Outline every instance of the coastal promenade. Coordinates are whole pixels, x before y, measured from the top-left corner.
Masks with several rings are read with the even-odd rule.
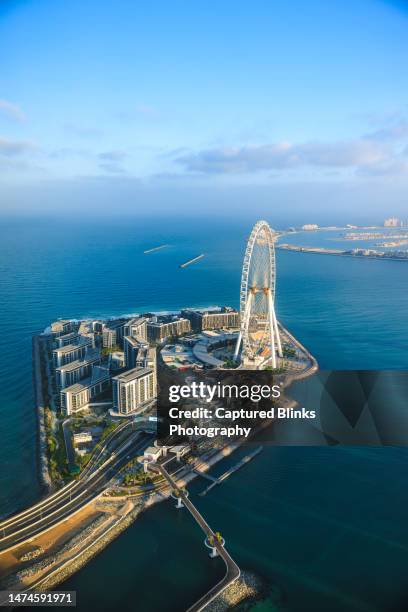
[[[287,389],[293,382],[302,380],[311,376],[317,372],[319,368],[317,360],[301,342],[279,322],[278,325],[283,337],[287,339],[293,347],[295,347],[304,358],[304,363],[300,364],[297,368],[290,370],[285,376],[282,382],[284,388]]]
[[[226,567],[226,573],[222,579],[195,603],[189,608],[187,612],[198,612],[202,610],[231,584],[240,577],[240,569],[224,547],[224,543],[218,541],[215,534],[204,518],[188,497],[186,493],[177,484],[173,477],[168,472],[163,464],[158,464],[157,469],[167,481],[173,491],[192,515],[202,530],[205,534],[207,542],[210,538],[218,554],[222,559]]]

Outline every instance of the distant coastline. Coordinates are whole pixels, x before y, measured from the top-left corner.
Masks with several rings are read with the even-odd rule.
[[[354,249],[350,250],[330,249],[319,247],[308,247],[286,244],[280,244],[275,247],[281,250],[296,252],[317,254],[328,255],[345,256],[359,258],[369,258],[402,261],[408,261],[408,251],[378,251],[370,249]]]

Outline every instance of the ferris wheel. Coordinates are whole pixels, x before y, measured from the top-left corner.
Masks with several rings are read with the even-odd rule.
[[[240,313],[241,327],[235,351],[235,359],[238,358],[240,348],[242,343],[241,360],[242,364],[248,366],[262,367],[268,363],[275,369],[277,365],[276,352],[282,358],[282,350],[277,321],[274,307],[276,270],[274,241],[276,236],[266,221],[260,220],[254,226],[248,240],[242,270],[240,294]]]

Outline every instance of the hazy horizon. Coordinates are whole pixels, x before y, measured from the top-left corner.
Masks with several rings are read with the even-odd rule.
[[[290,223],[378,223],[390,215],[408,218],[408,78],[406,68],[408,53],[408,7],[406,1],[364,0],[343,4],[312,0],[306,4],[301,0],[245,3],[225,0],[212,6],[207,3],[159,2],[152,7],[125,0],[120,4],[104,1],[5,0],[0,7],[0,53],[3,59],[0,83],[0,215],[134,215],[179,214],[195,216],[232,214],[244,218],[263,216]]]

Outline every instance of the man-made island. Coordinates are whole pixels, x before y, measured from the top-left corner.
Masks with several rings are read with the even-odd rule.
[[[221,534],[210,526],[190,498],[186,487],[192,479],[202,477],[208,489],[208,479],[219,485],[258,454],[252,452],[217,479],[207,474],[211,466],[233,453],[245,440],[198,436],[181,445],[157,440],[157,400],[161,380],[186,375],[190,380],[204,371],[243,371],[247,368],[269,370],[284,390],[295,380],[314,374],[317,368],[316,360],[276,319],[273,306],[275,265],[260,277],[265,286],[255,286],[258,267],[253,260],[273,261],[255,250],[268,248],[274,258],[271,228],[264,222],[257,222],[248,244],[243,269],[240,312],[228,306],[205,309],[187,308],[172,314],[146,313],[110,319],[59,320],[33,339],[33,368],[39,427],[39,462],[45,497],[32,506],[0,523],[0,587],[14,590],[46,590],[62,582],[102,549],[131,523],[144,510],[156,502],[173,497],[177,508],[186,508],[203,532],[203,550],[223,559],[226,570],[225,577],[189,609],[199,611],[240,577],[240,570],[228,552],[228,546]],[[242,288],[249,277],[251,286],[245,302]],[[294,406],[289,398],[283,397],[284,406]],[[242,583],[238,590],[247,593],[249,589]],[[266,310],[259,309],[263,299]]]

